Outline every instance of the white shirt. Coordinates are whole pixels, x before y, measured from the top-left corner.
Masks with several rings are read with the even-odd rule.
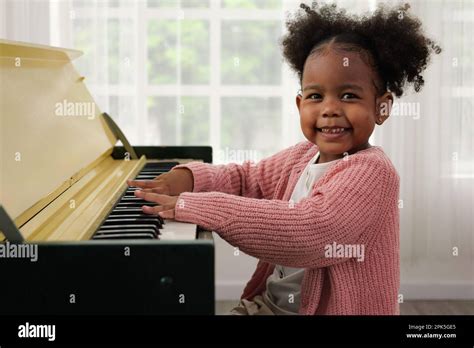
[[[304,268],[294,268],[276,265],[274,271],[267,279],[266,290],[263,296],[265,302],[275,314],[297,314],[300,306],[300,296],[301,284],[304,272]],[[321,177],[322,177],[329,167],[335,164],[338,160],[328,162],[319,164],[316,163],[319,157],[319,151],[310,161],[301,175],[293,191],[289,204],[296,203],[311,194],[314,183]]]

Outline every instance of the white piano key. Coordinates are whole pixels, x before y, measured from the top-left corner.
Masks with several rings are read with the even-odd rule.
[[[178,222],[174,220],[165,220],[165,224],[164,224],[162,229],[160,229],[161,234],[159,237],[160,240],[196,240],[197,226],[196,224]]]

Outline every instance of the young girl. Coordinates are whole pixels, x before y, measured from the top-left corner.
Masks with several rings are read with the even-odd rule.
[[[406,83],[412,83],[418,92],[424,83],[421,73],[426,67],[431,52],[440,53],[440,48],[422,34],[420,21],[407,13],[408,5],[388,9],[380,6],[370,17],[348,16],[334,5],[310,6],[301,4],[302,11],[287,23],[288,33],[282,42],[285,57],[300,78],[301,90],[296,99],[302,130],[307,140],[282,151],[254,165],[250,163],[221,165],[194,163],[179,166],[151,181],[130,181],[129,185],[140,187],[135,196],[161,204],[155,207],[143,206],[144,212],[195,224],[216,232],[229,243],[244,252],[259,259],[257,268],[244,290],[239,304],[232,314],[398,314],[399,266],[399,176],[381,147],[370,145],[368,141],[376,125],[381,126],[389,117],[393,94],[400,98]]]

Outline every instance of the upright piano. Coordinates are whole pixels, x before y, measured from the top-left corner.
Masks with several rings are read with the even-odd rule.
[[[74,50],[2,40],[0,44],[0,250],[0,315],[135,315],[214,314],[214,244],[211,232],[194,225],[143,214],[140,207],[145,203],[133,195],[134,188],[127,187],[127,179],[151,179],[170,170],[177,164],[192,161],[212,162],[212,148],[203,146],[131,146],[111,116],[100,110],[85,85],[85,78],[75,70],[72,61],[82,53]]]

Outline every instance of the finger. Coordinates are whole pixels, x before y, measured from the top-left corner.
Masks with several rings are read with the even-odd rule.
[[[142,181],[129,179],[128,178],[127,183],[130,186],[138,187],[143,186]]]
[[[144,205],[143,207],[142,205],[142,211],[146,214],[154,215],[158,215],[164,208],[160,206],[156,206],[152,207]]]
[[[162,218],[169,219],[174,219],[175,215],[175,210],[173,209],[169,209],[171,210],[167,210],[159,212],[158,215],[162,217]]]
[[[163,187],[154,187],[156,188],[142,189],[142,191],[147,192],[159,194],[170,195],[167,193],[169,193],[167,189]]]
[[[127,183],[129,186],[143,188],[143,189],[148,188],[154,188],[156,185],[156,181],[152,180],[127,180]]]
[[[169,196],[150,192],[146,192],[141,190],[135,190],[134,193],[135,196],[142,199],[150,202],[157,203],[163,205],[169,200]]]

